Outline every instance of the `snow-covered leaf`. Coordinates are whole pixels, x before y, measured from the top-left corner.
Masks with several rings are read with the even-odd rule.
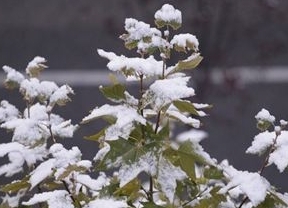
[[[160,28],[166,26],[166,25],[170,26],[175,30],[181,27],[182,21],[182,15],[180,10],[174,8],[172,5],[168,4],[164,4],[161,9],[156,12],[154,16],[156,25]]]
[[[223,194],[232,189],[236,187],[239,187],[242,192],[247,196],[253,205],[253,206],[257,206],[258,205],[265,200],[267,194],[271,187],[268,181],[257,173],[254,173],[246,171],[239,171],[232,167],[233,166],[227,166],[225,164],[223,168],[224,174],[229,180],[228,184],[224,187],[219,190],[219,193]]]
[[[26,189],[30,188],[31,185],[30,184],[28,181],[29,179],[30,178],[26,176],[26,177],[22,178],[24,179],[14,181],[10,183],[3,186],[2,185],[0,190],[3,192],[10,193],[10,194],[12,193],[16,193],[22,189]]]
[[[13,105],[8,102],[9,101],[4,100],[2,102],[1,100],[0,107],[0,123],[15,119],[19,117],[20,113],[18,109]]]
[[[144,125],[145,125],[146,121],[137,111],[136,109],[129,106],[123,105],[112,106],[107,104],[105,104],[99,108],[95,108],[89,115],[84,118],[83,118],[82,122],[85,123],[89,122],[100,117],[111,116],[116,119],[115,123],[108,127],[105,132],[105,140],[116,140],[120,137],[127,138],[132,130],[133,130],[136,123],[140,123]]]
[[[31,198],[27,201],[22,203],[24,205],[29,206],[45,202],[47,203],[49,208],[74,208],[73,202],[72,201],[70,197],[68,192],[64,190],[55,190],[55,191],[40,193],[36,194]]]
[[[150,103],[154,110],[157,112],[163,107],[173,102],[173,101],[178,100],[182,98],[186,98],[194,95],[194,89],[187,86],[188,80],[189,82],[190,77],[176,77],[176,78],[157,80],[152,84],[143,96],[144,103],[148,104],[149,103]],[[146,102],[144,101],[147,100]]]
[[[70,94],[74,94],[74,93],[73,89],[69,86],[68,85],[64,85],[62,86],[53,92],[53,93],[50,97],[50,105],[52,105],[56,104],[60,106],[62,106],[66,104],[67,102],[71,101],[71,100],[68,95]]]
[[[118,200],[111,198],[102,198],[100,199],[96,199],[90,202],[83,208],[97,208],[99,207],[104,208],[127,208],[128,206],[126,202],[122,200]]]
[[[30,62],[29,62],[26,69],[26,73],[31,77],[38,77],[40,72],[44,69],[48,67],[44,64],[47,62],[45,58],[38,56],[37,56]]]
[[[120,84],[116,84],[111,86],[106,87],[100,86],[100,90],[105,97],[113,101],[121,101],[125,99],[125,86]]]
[[[6,77],[4,84],[8,89],[13,89],[19,86],[20,86],[21,82],[25,79],[24,75],[12,68],[8,66],[3,66],[3,69],[6,74],[7,74]]]
[[[184,34],[181,34],[175,35],[172,39],[170,43],[174,46],[177,51],[180,51],[185,52],[191,50],[197,52],[198,50],[199,43],[197,37],[193,35],[188,33]],[[199,54],[195,54],[194,56],[199,57]],[[194,60],[197,58],[194,58],[190,60]]]

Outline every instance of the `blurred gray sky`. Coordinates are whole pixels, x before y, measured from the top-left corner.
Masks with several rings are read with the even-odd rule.
[[[182,32],[188,32],[196,35],[200,41],[200,49],[205,58],[201,66],[208,67],[224,67],[254,65],[266,66],[271,65],[288,65],[288,0],[282,0],[189,0],[166,1],[160,0],[87,0],[83,1],[75,0],[35,0],[9,1],[1,0],[0,5],[0,65],[7,64],[17,67],[26,67],[27,61],[38,55],[45,57],[49,60],[50,68],[88,69],[103,68],[105,63],[96,55],[96,49],[101,48],[127,54],[119,37],[123,32],[124,21],[126,17],[133,17],[153,25],[153,16],[156,10],[160,8],[163,3],[170,3],[183,12],[183,23]]]

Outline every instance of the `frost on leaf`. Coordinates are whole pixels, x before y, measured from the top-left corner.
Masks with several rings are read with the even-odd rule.
[[[239,188],[249,199],[253,205],[253,206],[257,206],[258,205],[265,200],[267,194],[270,189],[270,185],[268,181],[257,173],[253,173],[246,171],[239,171],[234,168],[231,166],[224,164],[223,167],[224,173],[225,175],[229,180],[228,184],[224,187],[219,190],[219,193],[223,194],[234,189],[235,188]]]
[[[45,202],[47,203],[49,208],[74,208],[74,207],[73,203],[70,197],[68,192],[63,190],[56,190],[54,191],[35,194],[32,198],[27,201],[22,203],[23,205],[28,206],[34,205],[40,203]]]
[[[257,121],[257,128],[261,130],[261,131],[265,131],[266,130],[274,123],[275,119],[276,118],[272,115],[271,115],[269,111],[263,108],[260,112],[259,111],[255,117]]]
[[[90,202],[83,208],[94,208],[98,207],[105,208],[124,208],[128,207],[127,203],[125,201],[113,199],[114,198],[103,198],[101,199],[97,199]]]
[[[12,89],[19,86],[20,84],[25,78],[21,73],[12,68],[8,66],[3,66],[3,68],[4,72],[8,75],[6,75],[5,86],[8,88]]]
[[[162,108],[167,105],[176,100],[183,98],[186,98],[195,95],[194,90],[194,89],[187,86],[187,82],[189,81],[190,77],[178,77],[174,78],[161,80],[156,80],[149,88],[144,95],[144,103],[149,104],[151,104],[152,108],[157,112]]]
[[[149,56],[147,59],[135,57],[136,58],[128,58],[122,55],[121,56],[117,56],[117,55],[111,52],[107,52],[103,50],[99,49],[98,50],[99,55],[109,60],[109,62],[107,66],[111,71],[115,71],[121,72],[127,77],[131,77],[131,76],[137,79],[140,75],[144,75],[145,77],[149,77],[161,75],[163,66],[163,61],[157,61],[153,56]]]
[[[102,117],[109,117],[115,119],[115,122],[111,122],[114,123],[106,129],[105,134],[105,139],[108,140],[116,140],[120,137],[127,138],[133,129],[135,124],[136,123],[140,123],[144,125],[145,125],[146,121],[140,114],[138,114],[137,110],[129,106],[123,105],[112,106],[107,104],[106,104],[98,108],[95,108],[90,114],[84,118],[83,118],[82,122],[88,122],[97,118]]]
[[[177,183],[176,184],[177,179],[179,181],[183,180],[188,177],[187,176],[186,173],[181,170],[181,168],[177,167],[172,164],[166,159],[162,157],[159,161],[158,167],[157,182],[159,183],[161,191],[163,192],[168,199],[170,203],[173,203],[176,189]]]
[[[9,101],[4,100],[2,102],[1,100],[0,107],[0,123],[4,122],[18,118],[18,117],[20,113],[16,107],[8,102]]]
[[[48,67],[44,64],[47,62],[45,58],[38,56],[37,56],[30,62],[29,62],[26,69],[26,73],[31,77],[38,77],[40,72],[44,69]]]
[[[180,10],[174,8],[172,5],[168,4],[164,4],[161,9],[156,12],[154,16],[155,18],[155,22],[158,27],[165,27],[163,26],[167,25],[171,26],[173,29],[177,29],[181,26],[182,22],[182,15]]]

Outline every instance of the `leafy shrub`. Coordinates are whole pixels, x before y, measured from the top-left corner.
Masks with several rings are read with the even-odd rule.
[[[197,129],[201,127],[200,117],[206,116],[205,110],[211,105],[191,102],[195,94],[194,89],[188,86],[190,78],[186,73],[197,67],[202,59],[197,38],[191,34],[173,34],[181,27],[182,21],[181,12],[166,3],[155,15],[156,28],[132,18],[126,19],[125,24],[126,33],[120,36],[128,50],[136,50],[137,57],[127,57],[99,49],[99,55],[109,60],[107,66],[111,71],[122,74],[128,82],[139,82],[139,95],[133,95],[114,77],[111,86],[100,86],[100,90],[114,105],[108,104],[95,108],[83,119],[82,123],[94,122],[95,119],[101,118],[107,121],[107,127],[86,138],[98,142],[100,148],[93,160],[81,160],[81,152],[77,146],[67,150],[58,139],[73,137],[73,133],[79,127],[53,112],[55,106],[65,106],[73,92],[72,88],[66,85],[60,86],[53,82],[39,80],[39,74],[47,67],[45,58],[36,57],[28,64],[25,75],[8,66],[3,67],[6,74],[5,86],[10,89],[19,89],[27,106],[21,111],[4,99],[0,105],[0,117],[1,127],[13,132],[11,143],[0,144],[0,157],[8,156],[9,162],[0,167],[0,174],[9,177],[21,172],[23,177],[1,186],[1,191],[5,193],[0,207],[32,207],[37,204],[41,207],[61,208],[78,207],[88,208],[105,207],[141,207],[146,208],[175,207],[232,207],[287,207],[288,195],[279,193],[261,174],[268,165],[275,164],[281,173],[288,167],[288,133],[285,129],[287,122],[281,119],[279,126],[275,125],[275,117],[263,108],[256,116],[257,124],[261,132],[255,138],[246,153],[264,155],[264,163],[258,172],[240,171],[231,166],[226,160],[219,163],[204,150],[200,143],[206,136],[205,132]],[[173,53],[180,53],[188,56],[172,65],[170,58]],[[191,130],[184,132],[175,131],[178,126],[189,125]],[[91,172],[98,172],[97,179],[91,177]]]

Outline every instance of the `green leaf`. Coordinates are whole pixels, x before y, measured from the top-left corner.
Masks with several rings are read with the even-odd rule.
[[[165,21],[161,19],[157,19],[156,18],[155,23],[158,28],[161,28],[165,26],[169,26],[175,30],[179,29],[181,27],[181,23],[180,23],[176,21]]]
[[[181,112],[187,112],[197,116],[199,116],[199,115],[196,109],[193,104],[194,103],[189,102],[191,101],[179,100],[175,100],[174,102],[173,100],[173,105]]]
[[[223,172],[215,167],[211,166],[209,167],[204,169],[204,177],[208,179],[222,179],[224,177]]]
[[[120,100],[124,100],[125,98],[125,86],[120,84],[116,84],[114,85],[105,87],[101,86],[100,89],[100,90],[105,97],[109,99],[114,101],[115,100],[119,101]]]
[[[226,197],[224,195],[220,194],[218,194],[218,192],[220,189],[219,187],[215,187],[210,191],[211,197],[209,198],[204,198],[200,200],[198,204],[193,207],[198,208],[213,208],[218,207],[221,202],[225,202],[226,201]]]
[[[153,202],[141,202],[141,203],[143,206],[143,208],[163,208],[165,207],[157,205]]]
[[[105,135],[106,128],[104,128],[97,133],[93,135],[89,136],[85,136],[84,139],[90,140],[93,141],[97,141],[102,137]]]
[[[26,188],[29,189],[31,185],[29,182],[29,177],[27,176],[25,177],[21,180],[15,181],[6,185],[2,186],[0,190],[3,192],[8,193],[15,193],[22,189]]]
[[[62,180],[69,176],[73,171],[78,172],[83,172],[87,171],[87,168],[83,166],[71,165],[69,165],[62,174],[57,177],[57,180]]]
[[[270,192],[271,193],[267,194],[265,199],[262,203],[257,206],[257,208],[270,208],[279,207],[277,206],[281,205],[285,207],[288,207],[288,205],[275,194],[274,194]]]
[[[199,55],[200,56],[197,56],[191,59],[187,58],[189,59],[183,60],[178,62],[176,69],[177,72],[188,69],[193,69],[197,67],[203,59],[203,57]]]
[[[272,124],[268,121],[258,120],[257,123],[257,127],[260,131],[264,132],[264,131],[268,130],[268,129]]]
[[[110,151],[106,154],[103,160],[99,162],[98,169],[102,170],[106,170],[108,164],[110,165],[114,163],[120,157],[121,159],[126,155],[130,153],[135,147],[135,145],[131,142],[125,139],[121,138],[120,138],[117,140],[107,141],[108,144],[109,142],[110,147]]]
[[[141,182],[136,178],[135,178],[124,186],[118,189],[114,194],[118,196],[125,196],[129,197],[130,200],[134,200],[137,199],[138,193],[141,187]]]

